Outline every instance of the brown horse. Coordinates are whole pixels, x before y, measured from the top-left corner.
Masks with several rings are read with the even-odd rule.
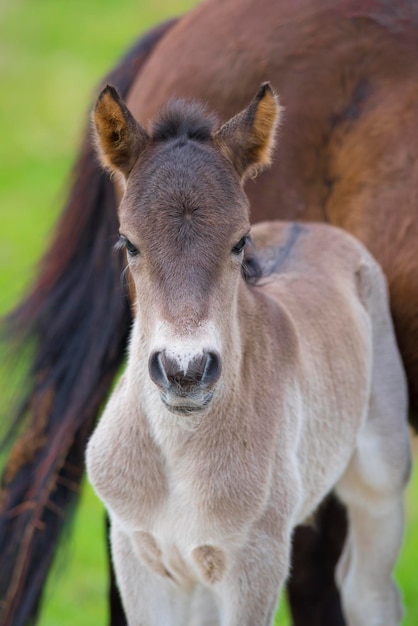
[[[391,575],[402,540],[403,492],[410,469],[406,382],[393,331],[384,276],[376,262],[354,238],[331,226],[264,222],[251,230],[257,254],[245,255],[250,239],[249,205],[241,183],[269,164],[280,107],[270,86],[265,83],[247,108],[220,127],[198,106],[174,99],[148,132],[134,119],[112,86],[103,89],[93,115],[103,165],[122,177],[124,192],[119,208],[120,244],[125,248],[136,301],[127,368],[87,446],[87,474],[110,512],[113,559],[129,626],[271,626],[278,595],[289,573],[293,530],[310,517],[332,488],[348,507],[349,533],[338,567],[338,581],[348,626],[398,626],[403,612]],[[258,266],[257,276],[247,269]]]
[[[415,138],[417,127],[418,5],[410,0],[389,3],[385,0],[299,0],[296,4],[280,0],[209,0],[179,20],[165,24],[144,37],[108,78],[126,97],[135,117],[145,125],[171,96],[197,97],[226,119],[243,107],[262,80],[270,80],[281,95],[286,114],[274,167],[246,185],[254,220],[277,218],[326,221],[344,228],[360,239],[381,263],[388,280],[395,328],[409,384],[413,420],[417,426],[418,386],[418,281],[417,240],[418,147]],[[29,414],[28,426],[15,445],[4,475],[0,535],[0,587],[3,600],[2,624],[18,626],[37,613],[41,591],[65,516],[59,513],[73,501],[83,468],[83,452],[99,408],[123,358],[130,322],[129,305],[120,296],[121,255],[111,258],[108,253],[109,240],[117,233],[116,203],[110,178],[98,171],[91,142],[87,136],[77,167],[69,200],[34,289],[9,320],[8,333],[24,342],[35,338],[37,346],[32,369],[32,384],[22,404],[18,423]],[[344,624],[332,575],[346,534],[344,510],[332,500],[318,512],[317,530],[296,531],[290,597],[295,624]],[[118,604],[111,613],[118,623]],[[103,308],[108,322],[103,327]]]

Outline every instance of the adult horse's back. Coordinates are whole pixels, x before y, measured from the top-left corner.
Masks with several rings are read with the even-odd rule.
[[[171,95],[202,99],[225,120],[241,109],[263,79],[272,81],[286,109],[274,168],[247,184],[254,221],[273,217],[327,221],[347,229],[362,240],[381,263],[388,277],[395,327],[409,382],[412,407],[418,407],[418,263],[417,259],[418,131],[418,5],[414,2],[388,3],[384,0],[331,2],[300,0],[293,4],[283,0],[209,0],[168,28],[154,35],[117,69],[116,84],[122,76],[130,108],[144,125]],[[2,591],[7,599],[4,624],[24,624],[37,607],[39,592],[61,524],[53,506],[66,507],[72,491],[67,486],[79,482],[82,453],[96,414],[123,354],[129,323],[128,307],[119,299],[119,273],[124,260],[110,257],[109,238],[116,231],[115,204],[109,182],[100,176],[93,165],[91,146],[87,143],[67,209],[34,291],[15,314],[13,330],[18,335],[28,330],[39,342],[33,369],[33,387],[24,406],[31,406],[31,427],[15,449],[5,477],[4,510],[1,529]],[[315,575],[307,586],[306,552],[317,561],[321,542],[325,543],[327,581],[332,582],[333,563],[341,547],[343,532],[335,534],[331,548],[326,530],[316,536],[298,535],[304,549],[296,552],[295,577],[302,571],[301,584],[290,588],[296,624],[341,624],[335,588],[323,592],[321,576]],[[338,507],[322,509],[320,516],[330,519],[331,528],[345,529]],[[110,301],[105,332],[97,332],[99,319]],[[43,533],[38,530],[41,523],[47,524]]]

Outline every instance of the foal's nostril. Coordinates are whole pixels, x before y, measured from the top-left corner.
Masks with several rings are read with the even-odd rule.
[[[218,381],[221,371],[221,361],[220,356],[214,352],[210,352],[206,354],[206,363],[204,371],[201,382],[202,385],[207,387],[212,385]]]
[[[155,352],[150,356],[148,365],[150,377],[155,384],[161,387],[167,388],[170,384],[165,371],[161,356],[163,354],[160,352]]]

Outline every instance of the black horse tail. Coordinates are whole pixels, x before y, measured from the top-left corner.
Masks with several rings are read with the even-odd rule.
[[[115,197],[111,181],[98,164],[88,131],[72,176],[73,184],[50,248],[41,262],[39,275],[32,291],[4,322],[4,335],[15,352],[33,348],[33,356],[27,391],[6,439],[16,438],[3,474],[0,503],[0,626],[27,626],[37,621],[43,588],[63,526],[76,502],[84,467],[84,450],[100,407],[104,401],[112,381],[123,359],[130,325],[129,305],[119,283],[124,261],[119,253],[111,254],[112,243],[118,230]],[[155,28],[142,37],[105,79],[126,96],[142,65],[157,43],[174,22],[170,21]]]

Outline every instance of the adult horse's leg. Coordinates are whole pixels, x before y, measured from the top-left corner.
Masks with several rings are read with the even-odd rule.
[[[130,322],[129,304],[121,291],[120,282],[123,260],[120,255],[111,256],[112,239],[118,231],[113,184],[99,168],[88,133],[73,175],[74,182],[53,242],[42,263],[40,274],[33,290],[5,322],[5,335],[23,347],[29,343],[36,346],[30,373],[29,389],[9,436],[20,431],[21,426],[27,419],[27,426],[12,448],[2,479],[0,529],[0,588],[1,626],[23,626],[35,621],[39,610],[42,591],[62,528],[76,499],[84,466],[85,444],[94,424],[97,413],[107,394],[112,380],[123,358]],[[146,34],[106,78],[126,96],[134,79],[151,50],[174,22],[167,22]]]
[[[340,596],[335,580],[335,568],[342,552],[347,530],[347,520],[345,507],[339,503],[334,495],[330,495],[317,512],[315,519],[310,526],[299,526],[294,533],[293,541],[291,575],[287,583],[288,598],[294,626],[345,626],[345,622],[342,612]]]
[[[122,604],[119,590],[117,586],[115,573],[114,571],[110,545],[110,522],[108,517],[106,514],[106,532],[108,537],[107,546],[107,555],[109,568],[108,589],[108,596],[110,613],[109,618],[109,626],[127,626],[127,621]]]

